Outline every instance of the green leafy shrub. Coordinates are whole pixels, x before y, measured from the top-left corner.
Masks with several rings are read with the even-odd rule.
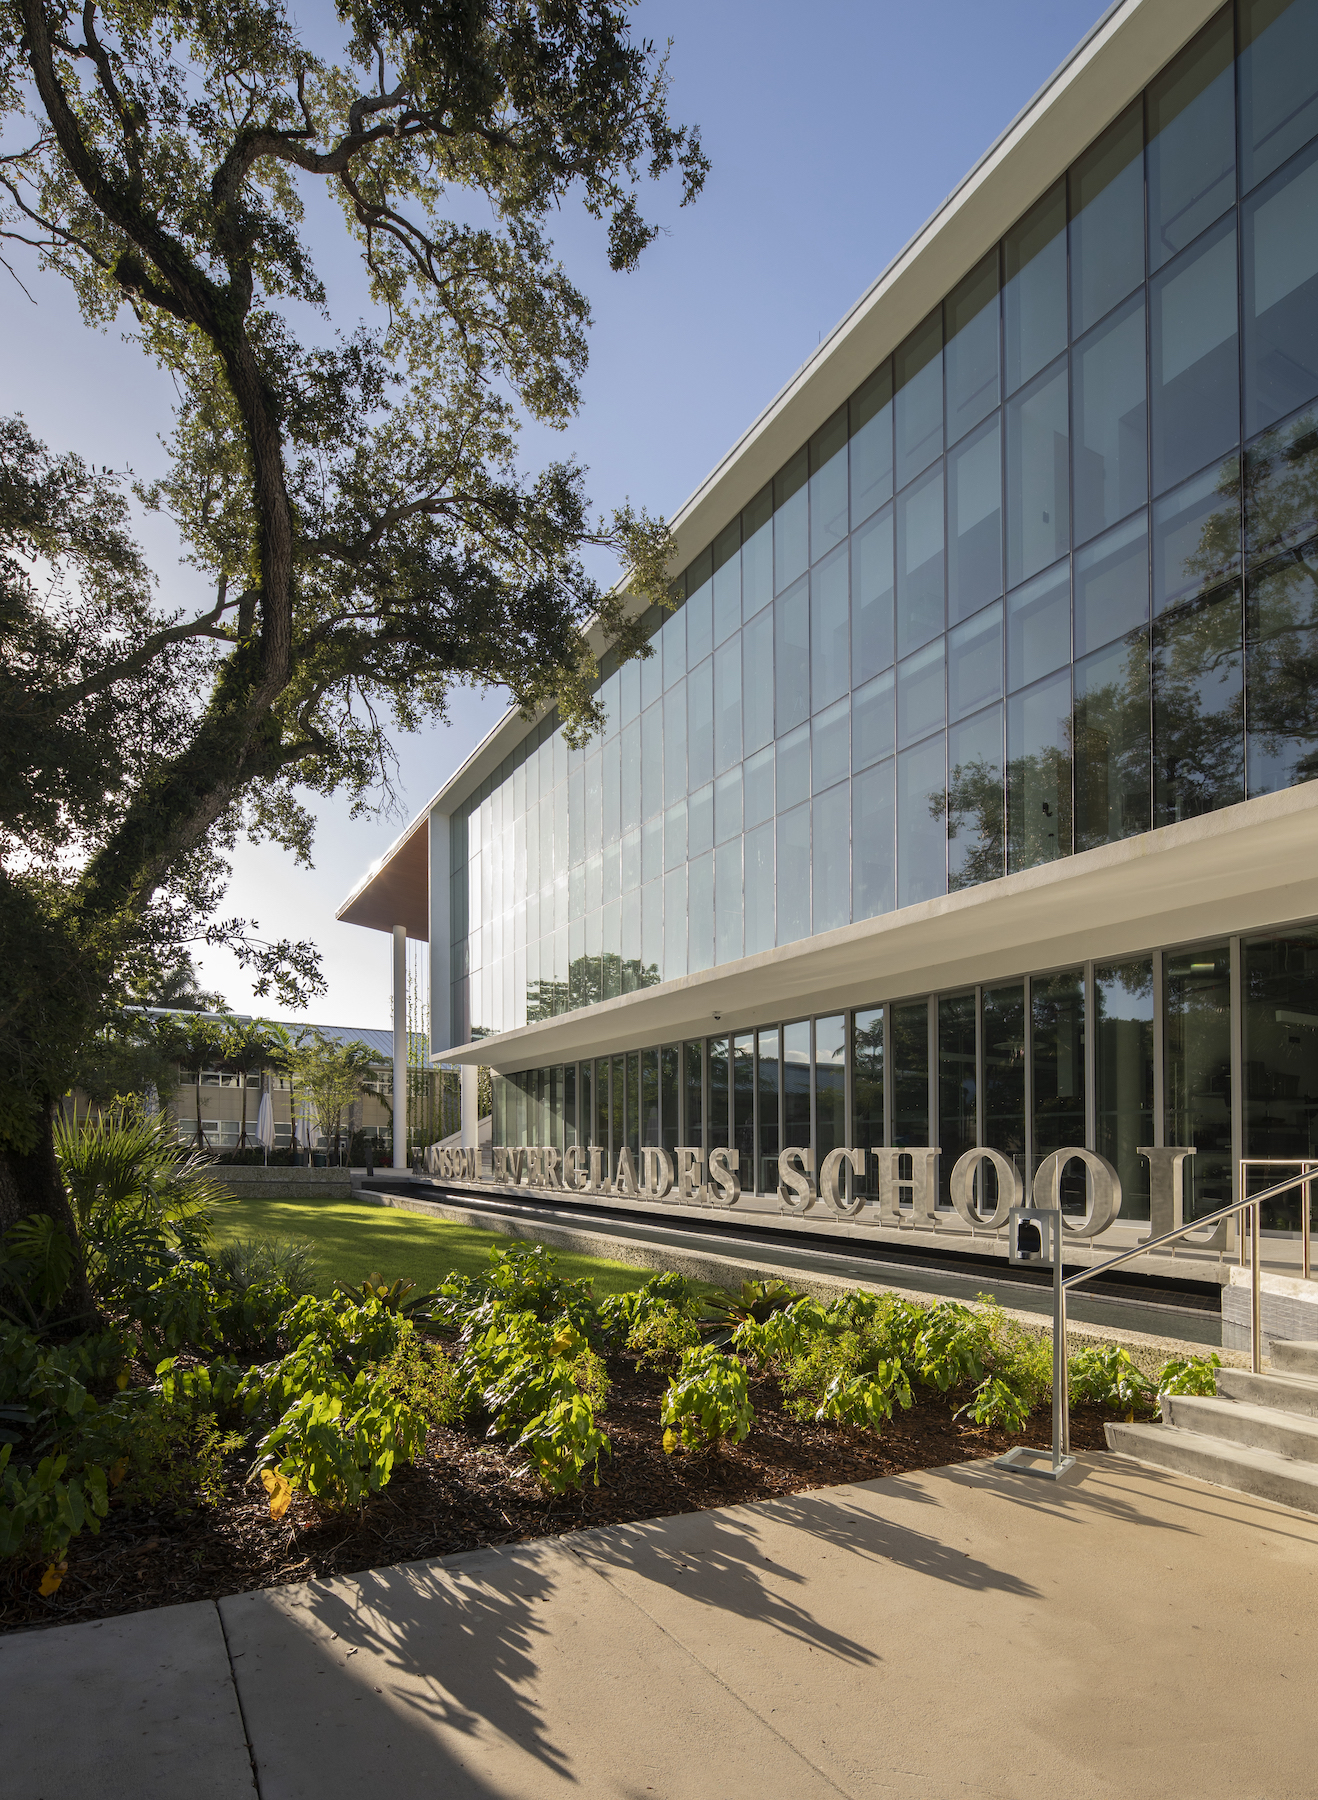
[[[410,1328],[387,1359],[373,1366],[373,1370],[384,1382],[391,1395],[420,1415],[428,1426],[456,1424],[463,1415],[464,1384],[454,1362],[442,1347],[421,1337]]]
[[[837,1375],[829,1382],[815,1416],[819,1420],[832,1420],[877,1430],[889,1421],[897,1403],[908,1410],[912,1403],[909,1380],[900,1362],[892,1359],[879,1361],[859,1375],[851,1376]]]
[[[790,1306],[804,1298],[802,1292],[777,1279],[745,1281],[737,1292],[724,1291],[711,1296],[705,1301],[704,1316],[713,1324],[734,1327],[747,1320],[764,1321],[774,1313]]]
[[[693,1319],[699,1315],[701,1305],[690,1282],[676,1272],[666,1271],[651,1277],[637,1289],[602,1298],[596,1305],[596,1318],[604,1339],[617,1344],[625,1343],[636,1326],[656,1313],[675,1311]]]
[[[368,1493],[378,1492],[388,1481],[397,1461],[412,1461],[424,1446],[426,1426],[422,1416],[392,1394],[386,1381],[363,1371],[350,1379],[326,1370],[310,1389],[293,1401],[259,1443],[253,1475],[271,1470],[294,1488],[304,1488],[312,1497],[335,1509],[361,1504]]]
[[[743,1321],[732,1337],[732,1346],[737,1354],[750,1357],[761,1367],[775,1366],[782,1368],[794,1359],[806,1354],[809,1346],[815,1339],[835,1335],[838,1329],[830,1308],[826,1309],[816,1300],[803,1296],[785,1307],[774,1311],[762,1321],[750,1316]]]
[[[665,1428],[663,1443],[668,1454],[680,1444],[690,1451],[716,1452],[727,1442],[740,1442],[747,1436],[754,1418],[744,1366],[736,1359],[707,1346],[685,1351],[677,1375],[670,1384],[661,1406],[661,1423]]]
[[[175,1263],[142,1293],[132,1296],[128,1310],[154,1342],[165,1349],[177,1350],[186,1344],[208,1349],[220,1343],[221,1329],[218,1315],[221,1298],[213,1283],[210,1266],[201,1260]]]
[[[222,1246],[213,1259],[218,1285],[242,1292],[254,1285],[281,1285],[294,1298],[316,1292],[318,1270],[314,1246],[308,1242],[255,1235],[234,1240]]]
[[[968,1415],[980,1426],[1016,1431],[1023,1427],[1032,1409],[1028,1396],[1001,1376],[987,1375],[977,1387],[970,1400],[956,1410],[956,1418]]]
[[[0,1557],[14,1556],[26,1547],[36,1548],[53,1565],[63,1558],[73,1537],[85,1527],[97,1534],[108,1507],[108,1484],[104,1469],[91,1466],[80,1475],[65,1477],[69,1459],[66,1455],[44,1456],[35,1467],[11,1464],[12,1444],[0,1444]]]
[[[1155,1385],[1158,1394],[1203,1396],[1212,1398],[1217,1392],[1217,1371],[1222,1367],[1219,1355],[1214,1353],[1207,1357],[1168,1358],[1161,1367]]]
[[[647,1311],[633,1324],[627,1338],[627,1348],[636,1354],[639,1367],[677,1368],[686,1349],[698,1346],[701,1340],[698,1324],[688,1313],[671,1306],[658,1306]]]
[[[550,1492],[559,1495],[580,1486],[587,1471],[592,1472],[595,1485],[599,1483],[599,1457],[612,1452],[608,1437],[596,1426],[594,1404],[581,1392],[556,1398],[546,1411],[530,1421],[516,1439],[516,1447],[527,1452],[529,1468]]]
[[[1084,1348],[1070,1357],[1068,1364],[1068,1387],[1071,1401],[1089,1402],[1133,1415],[1135,1407],[1149,1407],[1155,1396],[1155,1386],[1136,1365],[1126,1350],[1117,1345],[1097,1345]]]

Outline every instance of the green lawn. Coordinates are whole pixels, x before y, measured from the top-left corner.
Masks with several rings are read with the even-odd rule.
[[[319,1266],[318,1292],[329,1295],[336,1279],[354,1286],[376,1271],[389,1280],[402,1276],[416,1282],[423,1291],[432,1288],[453,1271],[471,1275],[486,1267],[491,1246],[510,1247],[513,1239],[437,1218],[355,1202],[309,1198],[305,1200],[247,1199],[224,1203],[214,1208],[215,1229],[222,1241],[258,1236],[309,1241],[315,1248]],[[565,1251],[555,1251],[561,1273],[573,1277],[591,1276],[597,1297],[638,1288],[652,1271]]]

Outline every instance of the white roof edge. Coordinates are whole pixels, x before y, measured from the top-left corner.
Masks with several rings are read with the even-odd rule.
[[[1119,32],[1144,15],[1159,56],[1150,68],[1145,58],[1130,70],[1133,80],[1104,117],[1080,120],[1078,142],[1061,165],[1049,162],[1033,190],[1021,193],[1012,218],[993,228],[986,250],[1146,84],[1155,70],[1172,57],[1222,6],[1224,0],[1114,0],[1045,82],[887,265],[679,507],[669,524],[679,546],[676,567],[683,568],[721,528],[689,530],[714,494],[787,409],[838,360],[852,335],[894,283],[935,246],[941,231],[955,218],[981,182],[1061,100],[1066,86],[1083,72]],[[447,800],[446,812],[462,802],[506,755],[516,741],[544,717],[549,707],[528,720],[512,705],[456,770],[436,791],[357,886],[349,900],[365,887],[430,812]],[[970,256],[929,304],[935,304],[976,261],[983,250]],[[762,478],[729,511],[735,513],[765,484]],[[873,367],[907,334],[899,330],[886,350],[877,353]],[[810,429],[816,429],[841,401],[833,400]],[[864,379],[865,371],[847,378],[847,394]],[[906,329],[912,329],[930,308],[926,305]],[[597,637],[597,622],[592,620],[586,630]],[[781,457],[768,472],[770,477],[787,457]]]

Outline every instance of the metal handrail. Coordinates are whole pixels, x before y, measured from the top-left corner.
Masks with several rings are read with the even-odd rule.
[[[1309,1188],[1318,1178],[1318,1169],[1306,1164],[1301,1174],[1193,1220],[1068,1276],[1063,1271],[1062,1217],[1058,1213],[1054,1243],[1054,1352],[1052,1461],[1048,1468],[1035,1468],[1016,1460],[1022,1453],[1018,1448],[997,1461],[1023,1472],[1056,1478],[1073,1464],[1069,1442],[1069,1410],[1066,1295],[1069,1289],[1182,1237],[1238,1213],[1250,1211],[1251,1281],[1251,1366],[1254,1373],[1261,1372],[1260,1237],[1260,1208],[1263,1203],[1302,1186],[1306,1191],[1305,1214],[1309,1209]]]

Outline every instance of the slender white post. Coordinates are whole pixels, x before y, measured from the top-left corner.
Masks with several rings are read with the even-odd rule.
[[[478,1069],[474,1066],[462,1065],[460,1071],[461,1093],[461,1130],[463,1148],[478,1148]]]
[[[406,954],[407,926],[395,925],[393,932],[393,1168],[404,1169],[408,1166],[407,1137],[408,1109],[408,1052]]]

